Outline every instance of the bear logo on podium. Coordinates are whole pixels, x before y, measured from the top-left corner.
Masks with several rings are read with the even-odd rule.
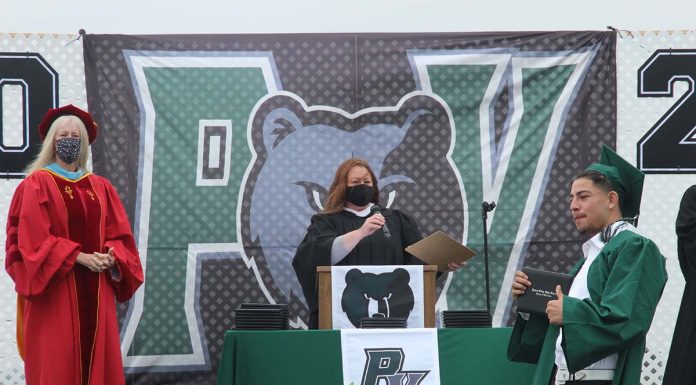
[[[412,289],[409,285],[410,277],[408,271],[402,268],[398,268],[391,272],[378,274],[363,272],[356,268],[348,271],[345,277],[346,287],[342,294],[341,305],[349,320],[355,327],[359,327],[361,318],[366,317],[402,317],[407,318],[414,307],[414,297]]]

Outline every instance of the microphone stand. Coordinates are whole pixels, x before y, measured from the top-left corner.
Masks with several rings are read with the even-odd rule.
[[[487,222],[488,212],[492,211],[496,207],[496,203],[494,201],[488,202],[484,201],[482,205],[483,238],[484,246],[484,254],[485,276],[486,301],[488,313],[492,320],[490,297],[489,272],[488,242],[487,231]]]

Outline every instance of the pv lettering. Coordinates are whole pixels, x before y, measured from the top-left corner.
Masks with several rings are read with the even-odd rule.
[[[384,348],[382,349],[365,349],[367,358],[363,374],[361,385],[416,385],[420,384],[430,371],[402,371],[405,355],[402,348]]]

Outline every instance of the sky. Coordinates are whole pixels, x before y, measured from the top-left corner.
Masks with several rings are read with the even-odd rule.
[[[80,28],[95,34],[145,34],[258,33],[397,32],[442,32],[572,30],[603,30],[608,26],[631,31],[696,29],[696,0],[635,1],[621,0],[586,1],[548,0],[491,0],[487,1],[443,0],[351,0],[347,1],[315,0],[254,0],[243,2],[236,0],[198,0],[194,1],[134,0],[111,1],[97,0],[0,0],[0,33],[77,33]]]

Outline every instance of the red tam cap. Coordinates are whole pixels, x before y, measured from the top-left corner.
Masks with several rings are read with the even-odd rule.
[[[69,115],[73,115],[79,118],[85,126],[90,144],[96,139],[98,126],[94,121],[89,113],[71,104],[69,104],[62,107],[49,109],[39,125],[39,133],[42,140],[45,138],[52,123],[59,117]]]

